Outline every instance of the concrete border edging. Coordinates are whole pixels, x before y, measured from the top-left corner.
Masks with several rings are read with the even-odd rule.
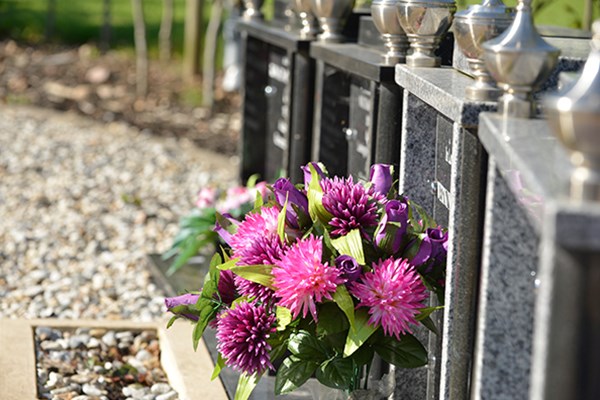
[[[96,328],[136,330],[152,329],[157,331],[161,352],[161,364],[169,379],[170,385],[178,392],[180,400],[191,400],[201,398],[208,398],[212,400],[227,400],[228,397],[220,380],[211,381],[210,377],[214,366],[209,354],[203,342],[195,353],[192,348],[192,337],[193,325],[177,320],[170,328],[166,330],[166,319],[155,322],[138,322],[119,320],[101,320],[21,319],[0,319],[0,386],[3,400],[37,399],[36,364],[34,341],[34,328],[38,326],[46,326],[54,328]]]

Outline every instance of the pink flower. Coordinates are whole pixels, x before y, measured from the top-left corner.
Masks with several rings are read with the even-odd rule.
[[[232,258],[239,258],[238,265],[275,264],[285,253],[287,247],[280,239],[277,233],[277,219],[280,211],[274,207],[264,207],[259,215],[259,213],[248,214],[246,218],[238,227],[236,234],[232,235],[229,241],[233,251]],[[240,294],[265,302],[270,300],[273,294],[272,290],[257,283],[252,282],[238,276],[235,276],[235,283]]]
[[[231,238],[230,245],[234,251],[242,251],[244,248],[251,247],[255,238],[265,236],[271,234],[277,234],[277,230],[279,210],[275,207],[263,207],[260,213],[251,213],[247,215],[244,221],[240,223],[236,232]]]
[[[196,203],[196,207],[202,209],[211,207],[215,206],[217,191],[215,188],[210,187],[206,187],[201,189],[198,193],[198,195]]]
[[[300,313],[305,318],[310,310],[315,321],[318,321],[316,305],[326,299],[332,300],[332,295],[336,290],[338,284],[342,284],[344,280],[341,276],[341,271],[334,266],[322,263],[322,242],[320,238],[316,238],[312,236],[299,241],[289,249],[273,270],[273,282],[276,289],[275,294],[281,299],[278,304],[290,309],[295,319]]]
[[[233,308],[225,312],[218,317],[216,339],[217,337],[217,348],[226,361],[226,364],[241,372],[262,374],[268,368],[273,368],[268,352],[271,348],[267,341],[271,333],[276,330],[275,325],[276,318],[274,313],[268,313],[264,305],[259,305],[243,302],[238,304]]]
[[[385,335],[394,336],[400,341],[400,335],[411,331],[409,324],[417,324],[415,317],[419,314],[419,309],[425,307],[424,302],[428,297],[428,293],[417,272],[406,259],[394,259],[390,258],[373,265],[373,272],[365,273],[362,279],[362,283],[355,283],[350,286],[350,293],[360,300],[358,307],[367,307],[370,315],[369,323],[374,326],[382,325]]]

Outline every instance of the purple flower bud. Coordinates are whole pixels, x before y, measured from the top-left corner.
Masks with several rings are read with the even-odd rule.
[[[305,188],[308,188],[312,178],[311,173],[309,166],[309,165],[313,164],[312,165],[315,169],[321,178],[325,177],[325,175],[317,162],[310,162],[310,163],[300,168],[303,170],[304,176],[304,184]]]
[[[277,201],[282,207],[285,203],[287,197],[288,204],[286,210],[286,218],[292,227],[297,228],[298,226],[298,217],[294,208],[292,205],[295,205],[306,214],[308,213],[308,200],[305,194],[299,190],[286,178],[280,178],[273,184],[273,190]]]
[[[236,289],[233,272],[229,270],[220,270],[220,276],[218,284],[218,291],[222,302],[226,304],[230,304],[234,301],[237,296]]]
[[[215,224],[214,230],[218,234],[225,243],[231,246],[231,242],[232,234],[226,227],[222,226],[218,218]],[[225,219],[231,225],[237,225],[241,223],[238,221],[229,214],[226,213],[222,215]]]
[[[187,293],[179,296],[165,298],[165,303],[167,310],[181,316],[194,321],[198,321],[198,316],[193,314],[187,313],[181,313],[173,311],[174,308],[180,306],[186,306],[195,305],[200,295],[196,294]]]
[[[346,283],[354,282],[359,279],[362,273],[362,268],[354,258],[348,255],[339,255],[335,260],[335,264],[338,269],[342,271],[342,277],[346,279]]]
[[[385,207],[385,213],[380,222],[375,239],[375,244],[379,247],[393,254],[399,251],[402,241],[407,231],[408,219],[408,205],[405,200],[390,200]]]
[[[436,228],[428,228],[425,233],[422,241],[416,255],[412,260],[412,264],[417,266],[425,263],[429,261],[438,262],[442,261],[446,257],[448,244],[447,245],[448,237],[448,232],[444,233],[440,227]]]
[[[392,185],[392,166],[384,164],[375,164],[371,166],[370,173],[370,181],[373,185],[373,189],[378,192],[385,196],[387,195]]]

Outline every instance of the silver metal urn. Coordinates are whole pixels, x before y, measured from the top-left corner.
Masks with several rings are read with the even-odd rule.
[[[354,8],[355,0],[311,0],[311,9],[318,20],[322,31],[318,36],[318,41],[334,43],[344,41],[344,36],[342,35],[342,31],[347,18]]]
[[[571,197],[576,200],[585,200],[600,201],[600,19],[593,24],[592,49],[579,78],[573,85],[568,87],[564,93],[548,97],[545,102],[545,109],[551,128],[571,154],[571,161],[576,167],[571,177]]]
[[[243,0],[244,10],[242,15],[243,19],[248,20],[261,20],[264,16],[261,10],[265,0]]]
[[[452,23],[453,17],[456,10],[456,4],[454,0],[399,0],[397,10],[401,27],[407,34],[412,52],[406,58],[406,64],[413,67],[436,67],[440,66],[440,59],[434,53],[443,37]]]
[[[543,40],[534,26],[531,9],[531,0],[519,0],[516,10],[516,15],[512,24],[503,34],[483,44],[485,66],[504,93],[499,100],[498,111],[506,116],[525,118],[530,118],[534,113],[534,103],[532,94],[548,77],[556,64],[560,51]]]
[[[397,11],[398,0],[373,0],[371,4],[371,13],[373,21],[376,27],[381,34],[386,46],[388,50],[384,57],[384,63],[391,65],[398,63],[404,63],[406,58],[406,53],[408,46],[408,39],[400,23]]]
[[[300,36],[304,38],[313,38],[319,33],[317,20],[313,14],[311,7],[311,0],[293,0],[293,8],[300,20],[302,27],[300,31]]]
[[[482,5],[472,5],[468,9],[458,12],[454,16],[453,32],[460,51],[464,54],[475,77],[475,83],[466,88],[466,97],[471,100],[484,101],[495,101],[501,93],[486,68],[483,59],[483,49],[482,44],[500,35],[510,26],[514,19],[513,10],[505,6],[501,0],[483,0]]]

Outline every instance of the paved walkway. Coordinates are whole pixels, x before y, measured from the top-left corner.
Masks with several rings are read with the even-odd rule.
[[[228,183],[233,181],[237,171],[236,161],[193,147],[188,141],[150,136],[118,123],[101,124],[76,115],[34,108],[4,107],[0,109],[0,318],[26,317],[97,318],[152,320],[163,314],[162,292],[151,281],[146,266],[146,254],[166,251],[176,230],[178,218],[191,210],[196,192],[201,186],[214,182]]]

